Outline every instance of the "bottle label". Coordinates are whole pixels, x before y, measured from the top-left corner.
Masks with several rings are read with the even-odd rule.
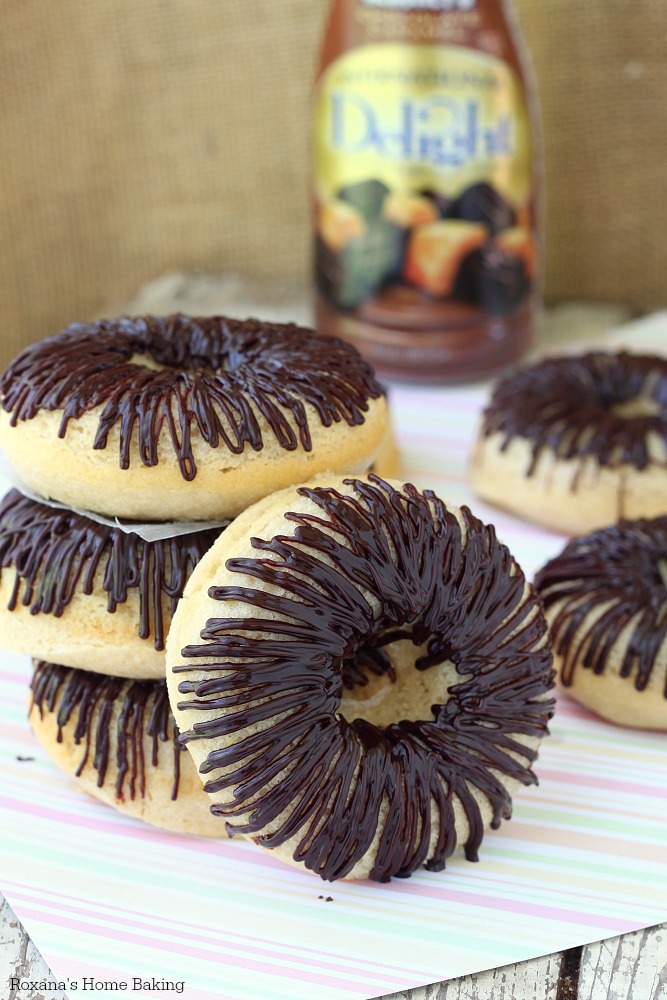
[[[354,309],[386,288],[412,289],[415,295],[466,303],[502,316],[519,308],[530,291],[535,269],[535,244],[532,214],[533,180],[529,114],[520,81],[508,64],[486,53],[458,46],[381,43],[350,50],[328,67],[317,86],[315,114],[315,188],[317,203],[316,273],[319,290],[336,309]]]

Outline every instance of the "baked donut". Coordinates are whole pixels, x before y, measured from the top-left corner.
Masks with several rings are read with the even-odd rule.
[[[66,665],[124,677],[165,679],[165,638],[172,615],[190,572],[222,530],[208,529],[149,543],[135,534],[105,525],[72,511],[43,505],[13,490],[0,501],[0,631],[3,647]]]
[[[370,471],[384,479],[394,479],[401,478],[402,459],[395,433],[391,414],[388,407],[387,414],[387,420],[384,434]]]
[[[296,326],[212,317],[194,318],[177,315],[164,318],[125,318],[75,325],[24,350],[9,366],[0,379],[0,444],[24,482],[39,495],[101,514],[154,521],[176,519],[213,521],[232,518],[249,504],[275,490],[326,470],[342,473],[365,471],[372,463],[384,432],[386,409],[384,392],[354,347]]]
[[[496,828],[511,812],[511,794],[520,785],[536,782],[531,766],[551,713],[552,670],[546,622],[535,593],[505,546],[467,509],[448,508],[434,494],[371,477],[291,488],[262,501],[241,514],[196,567],[173,619],[167,645],[169,697],[183,739],[198,766],[215,813],[226,820],[229,833],[242,833],[284,860],[303,865],[327,880],[367,877],[379,881],[411,873],[421,866],[438,871],[461,841],[468,859],[475,861],[486,824]]]
[[[573,540],[537,574],[535,583],[546,609],[560,682],[571,696],[609,721],[628,726],[667,730],[667,516],[651,520],[626,521]]]
[[[30,722],[37,739],[60,769],[77,780],[81,789],[122,812],[164,829],[225,837],[224,826],[210,814],[210,804],[189,755],[183,752],[170,708],[164,681],[132,681],[36,661],[31,686]]]
[[[471,464],[471,485],[479,496],[497,506],[567,534],[579,534],[614,523],[623,518],[655,517],[667,513],[667,360],[656,357],[596,352],[578,356],[547,359],[500,380],[486,409]]]

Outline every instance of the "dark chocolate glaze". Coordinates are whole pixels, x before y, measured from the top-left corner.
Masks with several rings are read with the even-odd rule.
[[[645,469],[651,461],[648,442],[651,434],[660,440],[667,453],[667,360],[649,356],[595,352],[580,356],[549,359],[510,375],[499,382],[484,413],[483,432],[486,436],[499,433],[503,436],[502,449],[506,449],[512,440],[520,436],[532,444],[532,459],[527,475],[534,473],[539,458],[545,451],[554,452],[559,459],[584,459],[592,456],[601,466],[614,467],[627,463],[639,469]],[[653,401],[659,410],[656,414],[629,418],[616,414],[612,408],[643,396]]]
[[[632,625],[631,636],[623,655],[620,671],[622,677],[633,678],[635,688],[642,692],[649,682],[657,653],[667,640],[667,516],[651,520],[622,521],[613,526],[573,540],[537,574],[535,584],[550,616],[554,651],[562,658],[561,679],[564,686],[571,686],[576,668],[591,669],[595,675],[603,673],[611,649],[628,626]],[[603,608],[602,614],[591,620],[591,614]],[[667,681],[662,695],[667,698]]]
[[[33,418],[40,410],[63,411],[58,436],[65,437],[70,421],[100,407],[94,449],[106,449],[111,430],[118,428],[120,467],[130,468],[133,436],[137,438],[140,460],[146,467],[159,464],[158,443],[166,433],[176,455],[183,478],[191,481],[197,473],[191,438],[195,431],[209,446],[241,454],[247,445],[258,452],[264,445],[260,420],[264,419],[283,450],[312,449],[307,406],[314,408],[323,427],[342,420],[352,426],[363,423],[369,400],[384,395],[370,368],[353,347],[297,326],[213,317],[197,318],[176,315],[165,317],[124,318],[75,325],[22,351],[0,378],[2,405],[11,415],[11,424]],[[133,355],[145,355],[165,368],[154,370],[132,361]]]
[[[494,828],[511,815],[511,800],[501,780],[506,776],[528,785],[537,781],[529,765],[537,755],[519,740],[544,736],[554,703],[546,695],[552,684],[551,656],[546,639],[547,626],[536,597],[506,547],[498,542],[494,532],[464,508],[465,534],[455,516],[432,494],[405,485],[403,494],[374,476],[369,483],[352,480],[355,495],[346,497],[331,489],[298,489],[318,507],[318,515],[286,513],[294,534],[252,541],[258,557],[229,559],[227,568],[257,579],[266,589],[239,586],[211,587],[209,594],[222,604],[221,617],[209,619],[201,633],[203,643],[186,646],[175,672],[183,674],[180,708],[213,711],[214,719],[197,723],[180,737],[184,742],[222,739],[200,770],[210,775],[206,791],[234,790],[232,800],[211,809],[229,820],[228,832],[242,831],[270,849],[298,835],[294,858],[329,881],[346,875],[368,851],[380,823],[381,836],[370,878],[380,881],[407,876],[422,865],[438,871],[455,848],[454,801],[458,798],[470,823],[465,856],[476,861],[484,823],[473,789],[490,801]],[[428,719],[403,720],[382,729],[361,718],[349,721],[338,714],[347,662],[405,637],[423,649],[414,666],[424,671],[451,659],[462,677]],[[224,602],[231,599],[246,603],[248,616],[224,618]],[[438,825],[437,843],[429,853],[433,809]],[[187,680],[189,671],[205,671],[205,680]]]
[[[356,687],[364,687],[368,685],[372,674],[377,677],[387,677],[390,682],[396,682],[396,672],[386,651],[379,647],[367,647],[359,650],[352,656],[343,660],[341,664],[341,677],[343,686],[350,691]]]
[[[45,712],[55,712],[58,726],[57,742],[62,742],[62,730],[73,722],[73,738],[77,746],[83,743],[83,754],[75,775],[79,778],[86,767],[91,766],[97,773],[97,786],[101,788],[106,782],[112,747],[115,741],[117,773],[114,792],[119,801],[146,797],[147,767],[158,767],[160,744],[170,744],[173,771],[172,800],[177,799],[180,776],[180,755],[182,751],[175,722],[169,704],[165,681],[132,681],[65,667],[37,660],[31,686],[33,704],[43,718]],[[146,760],[144,737],[151,739],[150,760]],[[114,724],[114,709],[118,704],[120,708]]]
[[[36,615],[42,613],[60,617],[77,592],[89,595],[93,592],[96,576],[107,595],[107,611],[114,613],[118,605],[127,602],[130,590],[137,591],[139,600],[138,635],[143,639],[153,637],[156,650],[164,650],[166,636],[165,607],[173,613],[191,571],[219,534],[221,529],[207,529],[155,542],[144,541],[137,535],[104,525],[69,510],[54,508],[34,501],[13,490],[0,502],[0,574],[11,567],[16,575],[8,606],[11,612],[20,601]]]

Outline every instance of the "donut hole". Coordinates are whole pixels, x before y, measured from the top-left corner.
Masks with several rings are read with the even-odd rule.
[[[147,337],[144,322],[140,320],[136,330],[130,332],[126,343],[132,352],[129,363],[158,372],[167,369],[191,374],[196,372],[208,375],[224,372],[231,373],[253,362],[262,355],[262,347],[256,339],[262,335],[261,326],[252,321],[245,322],[214,317],[203,321],[177,314],[170,317],[155,317],[149,318],[152,329]]]
[[[394,642],[383,648],[391,668],[381,674],[366,672],[364,681],[343,689],[339,712],[349,722],[362,719],[380,728],[384,728],[405,720],[418,721],[432,720],[433,716],[433,706],[446,704],[450,697],[449,688],[464,681],[466,676],[458,673],[454,664],[448,660],[426,670],[416,670],[415,665],[416,660],[427,653],[427,644],[418,647],[409,639]],[[364,649],[357,656],[363,659]]]
[[[162,371],[172,366],[162,363],[161,363],[154,358],[149,352],[139,352],[135,351],[129,359],[129,364],[155,371]]]
[[[217,367],[211,364],[196,362],[193,358],[175,359],[170,363],[168,359],[159,360],[147,349],[146,351],[135,351],[129,359],[129,364],[158,372],[175,369],[179,371],[192,373],[196,371],[210,375],[216,372],[233,370],[232,366],[225,363]]]
[[[645,418],[659,416],[663,413],[663,408],[658,401],[645,395],[641,395],[630,399],[614,403],[610,408],[610,412],[615,416],[623,420],[628,420]]]

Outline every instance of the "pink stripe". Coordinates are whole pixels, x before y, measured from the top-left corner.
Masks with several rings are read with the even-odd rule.
[[[27,724],[15,724],[11,722],[3,723],[3,734],[7,737],[11,737],[12,742],[19,740],[22,744],[29,744],[37,748],[39,745],[32,733]]]
[[[405,387],[401,387],[395,394],[390,394],[390,405],[395,412],[396,423],[400,428],[401,420],[408,416],[421,413],[427,416],[435,411],[457,413],[460,405],[460,412],[467,412],[478,415],[488,396],[488,392],[484,388],[479,391],[458,391],[454,388],[446,391],[409,390]]]
[[[431,435],[425,434],[422,428],[415,428],[414,431],[404,431],[401,436],[401,446],[408,445],[413,445],[421,449],[437,445],[439,456],[444,456],[444,448],[451,448],[467,455],[470,449],[467,440],[445,436],[439,433]],[[411,456],[406,456],[406,463],[411,460]]]
[[[188,848],[198,857],[205,852],[219,857],[246,845],[240,840],[233,844],[228,839],[201,838],[159,829],[122,814],[99,800],[80,798],[80,804],[95,812],[100,809],[100,819],[79,811],[76,816],[76,828],[99,831],[111,837],[116,836],[136,842],[140,840],[149,843],[171,844],[180,849]],[[63,824],[72,828],[72,812],[47,806],[42,801],[39,805],[0,795],[0,807]],[[283,867],[280,863],[257,850],[247,861],[251,869],[264,866]]]
[[[117,818],[117,822],[113,821],[112,816],[98,820],[81,813],[76,816],[76,824],[78,828],[89,829],[126,837],[131,840],[144,839],[152,839],[146,834],[158,835],[159,839],[159,833],[147,826],[145,830],[138,825],[127,826]],[[43,820],[49,819],[72,827],[72,813],[64,810],[58,810],[40,803],[39,805],[9,798],[5,796],[0,796],[0,806],[28,815],[39,817]]]
[[[557,708],[559,717],[565,716],[571,719],[582,720],[596,724],[601,725],[601,719],[588,709],[584,707],[569,696],[562,688],[558,688],[555,693],[557,701]]]
[[[467,479],[463,476],[456,476],[448,472],[448,480],[450,484],[465,484]],[[415,463],[413,463],[413,473],[421,477],[423,471],[428,467],[424,465],[419,466]],[[442,494],[447,491],[440,489],[434,492],[442,498]]]
[[[419,896],[462,904],[468,906],[483,907],[490,911],[508,912],[545,919],[560,921],[570,924],[594,927],[604,932],[625,933],[629,930],[628,921],[600,914],[584,913],[565,908],[499,898],[485,894],[466,893],[450,889],[441,889],[435,886],[416,884],[407,888],[396,886],[396,890],[410,896]]]
[[[573,839],[576,835],[576,847],[578,851],[613,858],[616,865],[623,858],[634,859],[638,854],[644,854],[647,849],[646,845],[628,838],[620,837],[612,832],[604,835],[599,832],[589,832],[586,828],[567,825],[557,828],[547,824],[537,825],[524,819],[513,826],[512,837],[518,840],[527,840],[533,843],[541,843],[546,851],[550,844],[555,844],[568,850],[572,848]],[[667,850],[653,842],[650,846],[652,862],[658,864],[667,863]],[[556,810],[560,804],[557,800],[547,800]]]
[[[556,781],[561,781],[566,784],[602,789],[617,792],[623,794],[628,794],[648,796],[652,798],[667,799],[667,788],[656,785],[650,785],[604,777],[600,775],[587,775],[557,770],[541,766],[539,772],[541,778],[549,778]]]
[[[634,751],[639,732],[633,730],[631,741],[627,741],[623,730],[605,721],[598,715],[573,699],[564,688],[560,687],[555,690],[555,696],[557,700],[557,719],[563,718],[584,723],[586,728],[577,727],[577,731],[567,735],[584,741],[592,736],[598,735],[609,742],[612,736],[617,745],[632,742]]]
[[[25,674],[15,673],[11,671],[7,672],[4,669],[2,675],[3,679],[3,683],[13,683],[22,688],[27,700],[27,691],[32,675],[32,669],[27,669]]]
[[[635,751],[638,742],[644,742],[651,753],[655,750],[655,740],[665,739],[664,731],[652,730],[625,729],[616,726],[582,705],[569,695],[567,689],[559,688],[557,692],[559,718],[564,714],[569,718],[584,721],[587,725],[596,726],[599,734],[609,740],[612,736],[616,744],[631,745]],[[589,733],[576,733],[581,738],[585,738]]]
[[[296,979],[300,981],[341,989],[368,990],[368,984],[351,978],[345,979],[315,973],[290,966],[286,969],[267,961],[255,960],[248,961],[246,953],[248,949],[242,954],[234,954],[233,950],[228,951],[218,942],[214,948],[208,949],[184,944],[180,939],[169,942],[170,952],[220,965],[221,952],[225,955],[225,965],[254,971],[290,981]],[[86,934],[102,933],[105,939],[111,939],[144,947],[159,953],[164,948],[164,943],[158,942],[150,935],[125,933],[107,926],[97,927],[88,920],[77,920],[66,917],[59,913],[55,922],[60,929],[67,929]],[[373,988],[384,990],[388,987],[395,990],[395,980],[385,977],[373,982]],[[34,909],[28,905],[21,910],[28,918],[44,920],[45,916],[42,910]],[[420,983],[413,975],[409,983],[404,985],[415,986]]]
[[[524,876],[514,874],[512,888],[552,895],[571,898],[572,894],[569,887],[560,888],[553,883],[554,878],[562,879],[562,874],[554,869],[548,870],[544,888],[540,882],[534,882],[530,867],[539,867],[539,856],[526,856],[528,873]],[[499,877],[494,877],[487,872],[479,875],[474,872],[466,878],[471,880],[471,887],[474,892],[474,883],[488,884],[488,888],[497,887],[498,892],[502,894],[506,892],[508,882]],[[577,900],[581,898],[599,903],[601,898],[600,888],[583,891],[579,888],[577,892]],[[603,875],[603,880],[609,876]]]
[[[568,830],[570,838],[575,831],[578,839],[577,846],[581,848],[583,838],[598,837],[600,847],[595,849],[608,853],[621,853],[625,856],[632,856],[645,849],[643,841],[619,833],[611,826],[604,831],[600,830],[592,833],[584,826],[580,825],[580,818],[590,817],[591,813],[588,803],[579,805],[579,815],[571,814],[568,821],[560,825],[559,829]],[[665,826],[654,813],[637,811],[632,809],[632,821],[640,827],[644,820],[654,825],[660,830]],[[552,807],[555,812],[562,806],[564,796],[556,794],[548,794],[543,790],[540,797],[540,806]],[[609,817],[613,823],[618,817],[618,810],[614,804],[595,803],[595,812],[601,817]],[[658,861],[667,856],[667,848],[663,848],[655,842],[656,837],[648,837],[654,860]],[[526,827],[531,826],[531,836],[537,836],[537,825],[534,821],[532,825],[524,819],[523,823]],[[619,846],[608,849],[604,846],[606,842]],[[542,839],[549,834],[541,834]],[[538,814],[533,820],[540,819]],[[622,852],[617,848],[622,845]]]

